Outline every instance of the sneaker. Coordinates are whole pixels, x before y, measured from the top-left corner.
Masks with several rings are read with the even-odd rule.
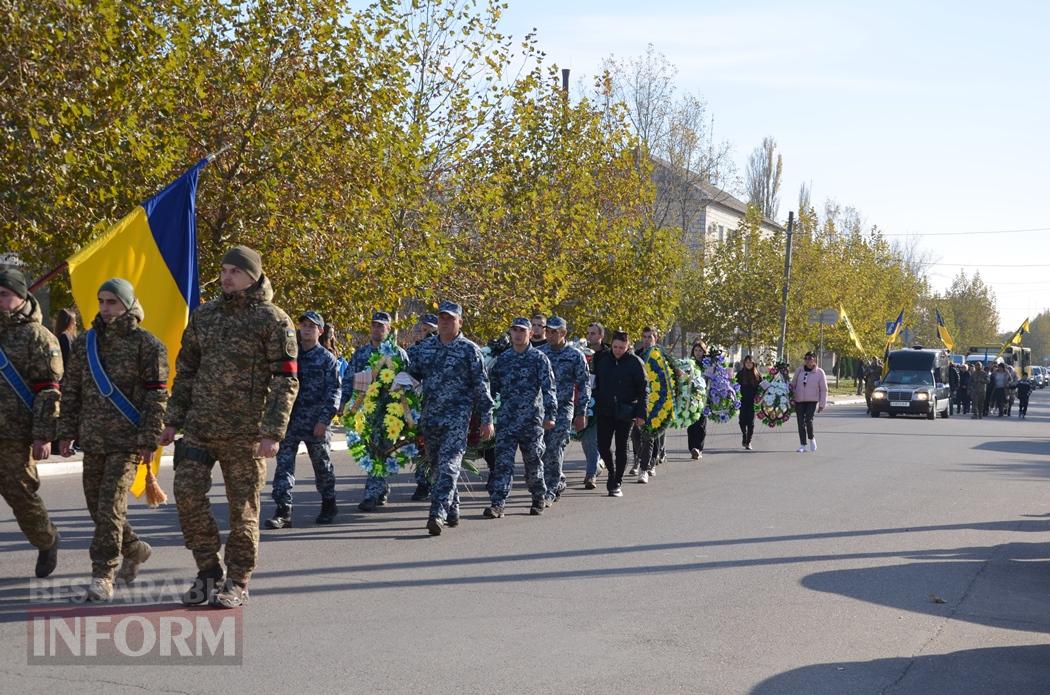
[[[810,450],[808,448],[807,446],[801,446],[795,451],[798,453],[804,453]]]
[[[752,445],[749,443],[747,444],[746,444],[744,448],[749,451],[753,449]]]
[[[249,593],[246,585],[227,579],[223,584],[221,589],[212,596],[209,605],[213,607],[229,609],[240,607],[247,603]]]
[[[650,472],[643,470],[638,473],[637,483],[642,484],[647,484],[649,480]]]
[[[104,577],[93,577],[92,581],[84,597],[85,602],[107,602],[111,600],[113,595],[113,583],[111,579]]]
[[[187,606],[198,605],[210,602],[217,588],[223,583],[223,572],[221,567],[217,566],[209,570],[201,570],[187,591],[182,594],[181,599],[182,603]]]
[[[542,515],[544,511],[546,504],[544,499],[540,498],[541,499],[533,499],[530,509],[530,515],[537,516]]]
[[[430,486],[425,484],[417,484],[416,489],[410,498],[414,501],[424,501],[430,498]]]
[[[358,509],[364,512],[374,512],[379,505],[377,500],[373,498],[366,498],[358,505]]]
[[[701,456],[701,452],[697,449],[696,450],[695,448],[690,451],[692,460],[699,460]]]
[[[607,492],[610,497],[623,497],[623,492],[619,486]]]
[[[389,495],[389,487],[380,496],[376,502],[376,506],[383,506],[387,503]]]
[[[292,528],[292,517],[291,513],[292,509],[290,505],[278,505],[272,518],[266,520],[265,524],[268,529]]]
[[[815,440],[816,439],[811,439],[809,443],[809,448],[811,452],[816,452],[817,450],[817,444]]]
[[[596,488],[595,480],[595,476],[587,476],[584,480],[584,488],[588,490],[592,490]]]
[[[38,556],[35,568],[35,574],[37,578],[44,578],[52,574],[57,565],[57,556],[60,538],[56,532],[55,542],[50,548],[38,551]]]
[[[151,546],[146,542],[142,540],[138,540],[132,547],[130,552],[124,555],[122,562],[116,574],[116,579],[129,586],[136,578],[141,564],[145,562],[150,558],[152,551]]]
[[[630,469],[627,474],[633,476],[638,474],[639,468],[637,465],[633,465]]]
[[[486,518],[493,519],[500,518],[504,516],[504,512],[503,507],[493,505],[483,510],[483,516]]]
[[[555,498],[548,497],[544,497],[543,502],[545,508],[549,508],[553,506],[555,499]]]
[[[441,535],[444,524],[441,520],[436,517],[430,517],[427,522],[426,526],[431,536],[436,536]]]
[[[697,459],[698,461],[702,461],[703,459],[703,453],[702,451],[698,451]]]
[[[655,477],[655,474],[657,466],[652,467],[654,468],[649,469],[648,473],[650,478]]]
[[[446,526],[451,528],[456,527],[459,525],[460,518],[458,514],[452,514],[450,513],[446,520]]]

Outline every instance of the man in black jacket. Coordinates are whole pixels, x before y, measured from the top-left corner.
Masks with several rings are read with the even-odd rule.
[[[594,392],[598,448],[602,458],[610,463],[607,487],[609,496],[622,497],[621,485],[627,462],[627,445],[632,426],[640,427],[644,424],[648,394],[648,387],[642,361],[629,351],[629,339],[626,333],[618,332],[614,335],[610,351],[597,354],[593,363],[595,379]],[[616,447],[614,458],[611,448],[614,438]]]

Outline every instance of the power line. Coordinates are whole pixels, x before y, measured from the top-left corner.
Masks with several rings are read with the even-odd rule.
[[[885,237],[937,237],[960,236],[983,235],[996,235],[1026,233],[1046,231],[1050,231],[1050,228],[1031,228],[1033,229],[1010,230],[997,230],[975,231],[926,233],[921,232],[911,233],[891,233],[881,234]]]

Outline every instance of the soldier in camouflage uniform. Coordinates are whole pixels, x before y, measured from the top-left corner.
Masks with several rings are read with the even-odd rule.
[[[321,510],[314,523],[331,524],[337,512],[335,496],[335,477],[331,459],[331,423],[339,407],[341,388],[338,363],[334,355],[318,343],[324,327],[324,320],[317,312],[307,311],[299,319],[299,338],[298,369],[299,389],[286,434],[279,447],[272,489],[272,497],[277,506],[274,516],[265,523],[270,530],[292,527],[292,489],[295,483],[295,465],[300,442],[304,443],[314,471],[316,488],[321,497]]]
[[[74,439],[84,453],[82,480],[88,511],[96,527],[90,549],[93,580],[85,598],[90,601],[105,601],[112,597],[114,576],[129,585],[137,575],[139,566],[151,556],[151,546],[137,536],[127,521],[127,492],[135,476],[139,460],[152,461],[163,426],[169,368],[166,347],[154,336],[139,326],[145,315],[130,283],[118,277],[103,284],[98,291],[99,311],[92,324],[99,360],[111,384],[124,395],[141,416],[138,424],[133,424],[108,397],[103,396],[91,372],[88,360],[87,333],[80,335],[73,346],[62,386],[63,396],[58,431],[61,456],[71,456]],[[117,572],[118,560],[122,555],[123,560]]]
[[[554,428],[557,406],[552,369],[549,361],[543,353],[530,345],[531,324],[527,318],[515,318],[510,329],[512,349],[503,351],[496,359],[489,373],[492,394],[500,397],[501,403],[496,431],[495,456],[495,469],[490,479],[489,487],[491,506],[484,511],[485,518],[499,518],[503,516],[506,500],[511,490],[516,450],[521,449],[529,489],[532,496],[531,515],[541,515],[545,507],[544,498],[546,490],[542,469],[543,439],[544,431]]]
[[[185,433],[176,448],[174,491],[186,547],[193,552],[199,574],[182,599],[186,606],[208,602],[214,606],[230,608],[242,605],[248,598],[247,586],[258,556],[260,493],[266,478],[266,459],[274,456],[285,433],[298,388],[296,333],[287,314],[271,302],[273,294],[269,279],[263,274],[259,253],[239,245],[224,254],[221,272],[222,296],[194,310],[184,331],[161,444],[170,444],[179,428]],[[218,555],[222,541],[207,497],[212,481],[212,466],[219,461],[229,505],[230,529],[225,551],[226,581]]]
[[[18,269],[0,269],[0,354],[0,365],[17,375],[19,391],[0,374],[0,493],[11,509],[26,539],[39,550],[35,571],[37,577],[48,577],[56,568],[59,536],[37,491],[40,484],[35,461],[48,458],[56,429],[63,367],[58,340],[41,323],[42,314],[36,299],[28,293],[25,276]]]
[[[869,361],[864,370],[863,381],[864,379],[864,392],[866,403],[866,408],[869,413],[870,411],[872,395],[876,386],[882,375],[882,363],[881,359],[876,357]]]
[[[411,349],[409,373],[421,382],[424,401],[420,425],[435,481],[431,491],[431,507],[427,527],[431,535],[439,535],[445,525],[456,526],[459,519],[459,499],[457,485],[463,457],[466,451],[468,429],[472,411],[481,422],[480,435],[483,440],[491,438],[494,432],[492,421],[493,402],[480,348],[462,335],[462,308],[453,302],[442,302],[439,308],[439,332]]]
[[[373,314],[370,330],[370,342],[358,348],[353,354],[347,376],[343,380],[341,410],[353,403],[354,385],[353,375],[369,370],[369,360],[387,338],[390,332],[391,317],[389,313],[382,311]],[[376,476],[370,473],[366,480],[363,501],[357,506],[361,511],[370,512],[385,504],[389,495],[389,485],[385,477]],[[397,347],[402,359],[408,362],[408,356],[402,348]]]
[[[564,453],[570,438],[570,426],[580,432],[586,425],[586,405],[590,397],[590,375],[585,357],[580,351],[566,344],[567,324],[563,318],[553,315],[546,323],[546,343],[539,348],[551,363],[556,385],[558,406],[555,426],[544,434],[545,450],[543,454],[544,472],[546,489],[545,498],[548,506],[559,498],[566,486],[563,471]]]
[[[415,471],[416,488],[411,497],[412,501],[421,501],[428,500],[430,496],[432,472],[427,466],[417,463]],[[417,345],[436,333],[438,326],[438,318],[436,314],[426,313],[421,316],[416,326],[414,334],[417,338],[413,345]]]

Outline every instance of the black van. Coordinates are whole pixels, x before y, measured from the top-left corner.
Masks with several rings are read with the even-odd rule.
[[[873,418],[885,411],[891,418],[901,414],[925,415],[929,419],[934,419],[939,411],[947,419],[950,415],[950,391],[947,381],[949,358],[941,350],[925,349],[918,347],[894,351],[888,357],[889,371],[872,394],[870,413]]]

